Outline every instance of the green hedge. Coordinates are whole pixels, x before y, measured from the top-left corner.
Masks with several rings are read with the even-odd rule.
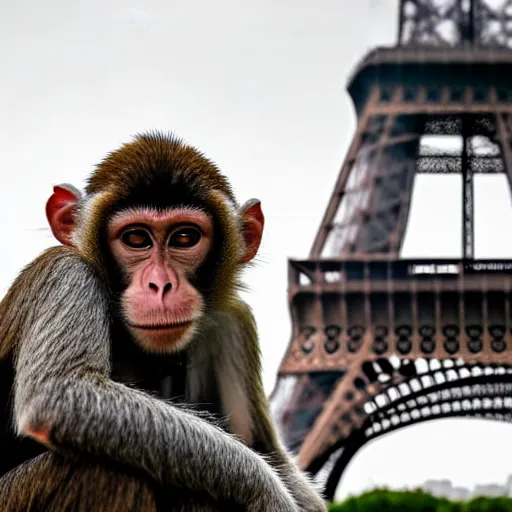
[[[352,497],[341,503],[334,503],[329,505],[329,512],[455,512],[512,512],[512,498],[476,498],[468,502],[454,502],[441,498],[437,498],[419,490],[410,492],[381,490],[375,490],[363,494],[358,497]]]

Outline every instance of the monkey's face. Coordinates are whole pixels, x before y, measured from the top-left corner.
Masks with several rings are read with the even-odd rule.
[[[194,331],[207,322],[210,312],[230,305],[238,290],[240,270],[257,254],[263,233],[264,219],[259,200],[253,199],[241,206],[237,204],[228,181],[211,161],[194,148],[171,136],[156,133],[137,136],[134,141],[109,154],[98,166],[89,181],[84,195],[70,185],[56,186],[47,204],[46,212],[53,233],[60,242],[70,247],[95,270],[109,297],[119,297],[119,309],[123,320],[139,345],[151,352],[170,353],[184,348],[194,335]]]
[[[203,312],[203,299],[191,281],[205,260],[212,246],[213,238],[213,223],[211,217],[201,210],[181,207],[162,211],[149,208],[134,208],[118,212],[108,224],[108,243],[113,256],[126,278],[128,284],[121,297],[121,312],[130,332],[141,347],[150,352],[171,353],[184,348],[193,336]]]

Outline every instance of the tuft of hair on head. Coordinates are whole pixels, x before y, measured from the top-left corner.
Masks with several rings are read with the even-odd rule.
[[[167,133],[154,130],[135,135],[132,141],[124,144],[116,150],[108,154],[97,166],[87,183],[86,192],[90,195],[113,188],[124,195],[128,195],[146,187],[152,186],[159,189],[171,186],[178,187],[183,184],[191,191],[201,197],[205,195],[211,190],[218,190],[236,206],[234,194],[228,180],[220,171],[214,162],[208,158],[198,149],[188,144],[171,132]]]

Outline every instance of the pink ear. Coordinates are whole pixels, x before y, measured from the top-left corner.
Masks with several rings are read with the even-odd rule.
[[[68,187],[65,185],[59,185],[54,187],[54,192],[48,200],[46,206],[46,215],[52,231],[58,241],[65,245],[72,246],[71,236],[76,224],[76,210],[79,199],[79,195],[75,192],[74,187]]]
[[[240,261],[242,263],[246,263],[252,260],[258,251],[262,238],[264,223],[264,216],[261,207],[260,201],[256,199],[252,199],[245,204],[241,209],[242,230],[242,234],[245,242],[246,250]]]

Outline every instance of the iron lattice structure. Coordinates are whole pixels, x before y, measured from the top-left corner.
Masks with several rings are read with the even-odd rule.
[[[457,416],[479,416],[512,421],[512,318],[511,313],[512,261],[474,260],[473,211],[473,178],[476,173],[505,173],[512,187],[512,0],[401,0],[399,44],[391,48],[378,48],[365,57],[347,84],[358,118],[357,130],[347,154],[308,259],[289,261],[289,298],[293,329],[292,339],[280,367],[278,382],[272,396],[273,414],[286,443],[298,456],[301,466],[316,475],[325,487],[326,498],[332,499],[343,470],[360,447],[368,441],[396,429],[430,419]],[[462,258],[447,260],[407,260],[399,258],[410,207],[413,182],[416,173],[459,173],[462,177]]]

